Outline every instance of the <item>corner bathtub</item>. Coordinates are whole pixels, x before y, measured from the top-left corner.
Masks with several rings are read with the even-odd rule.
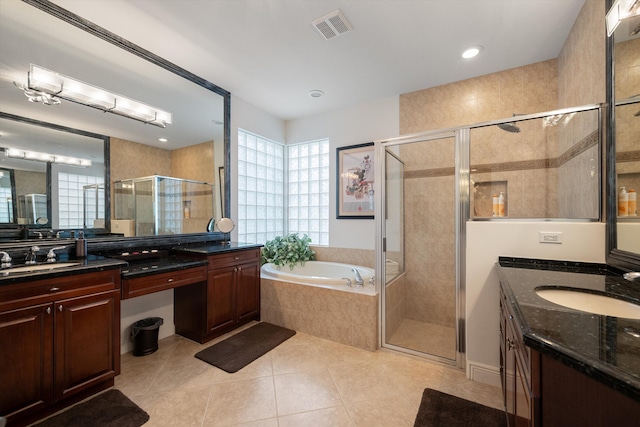
[[[266,264],[261,267],[261,277],[274,280],[277,280],[300,284],[368,294],[374,295],[377,291],[372,284],[375,277],[375,271],[370,268],[361,266],[331,262],[317,261],[308,261],[303,265],[296,265],[292,269],[288,266],[277,266],[271,263]],[[358,270],[364,282],[364,286],[357,286],[354,268]],[[347,286],[347,279],[351,281],[351,286]]]
[[[261,267],[261,320],[322,338],[372,351],[377,350],[378,340],[378,308],[379,300],[376,287],[369,284],[369,279],[374,277],[374,270],[361,266],[329,262],[309,261],[303,266],[297,266],[291,269],[287,266],[278,267],[272,264],[266,264]],[[351,268],[357,268],[364,282],[364,286],[355,286],[355,274]],[[349,278],[353,284],[348,288],[345,278]]]

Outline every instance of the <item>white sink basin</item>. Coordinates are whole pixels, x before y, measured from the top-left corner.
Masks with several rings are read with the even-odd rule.
[[[52,270],[80,265],[80,263],[76,262],[62,262],[58,263],[45,264],[33,265],[27,265],[19,267],[15,267],[9,268],[0,272],[3,275],[9,275],[15,273],[19,273],[32,272],[46,270]]]
[[[569,308],[596,314],[617,317],[632,319],[640,319],[640,305],[635,304],[607,296],[586,292],[579,290],[540,288],[535,290],[536,294],[547,301]]]

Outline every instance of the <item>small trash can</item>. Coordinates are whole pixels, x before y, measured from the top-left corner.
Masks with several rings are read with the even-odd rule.
[[[158,349],[158,340],[159,328],[163,323],[163,319],[158,317],[152,317],[136,321],[131,327],[131,336],[134,342],[133,356],[142,356],[150,354],[154,352]]]

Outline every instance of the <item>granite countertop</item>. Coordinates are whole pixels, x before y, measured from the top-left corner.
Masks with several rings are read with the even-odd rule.
[[[256,244],[232,242],[223,243],[221,242],[212,242],[210,243],[201,243],[187,244],[174,247],[172,250],[175,253],[195,254],[206,255],[215,254],[262,247],[262,244]]]
[[[51,264],[43,263],[39,263],[33,266],[37,268],[44,267],[51,267],[51,269],[47,268],[39,270],[20,272],[11,272],[12,268],[19,268],[28,266],[15,264],[12,267],[0,270],[0,286],[49,278],[57,277],[61,277],[72,274],[78,274],[116,268],[120,268],[128,264],[123,261],[105,257],[89,256],[86,258],[78,259],[70,258],[66,258]],[[75,265],[66,266],[62,268],[55,269],[55,264],[71,263]]]
[[[640,320],[621,318],[588,313],[563,307],[547,301],[536,294],[534,289],[541,287],[575,288],[605,294],[612,297],[640,303],[640,285],[621,278],[620,272],[601,264],[544,261],[501,257],[496,267],[504,292],[522,332],[524,343],[531,348],[560,361],[640,402]]]
[[[129,262],[129,266],[122,268],[122,278],[127,279],[180,270],[207,265],[208,261],[205,259],[197,259],[174,255],[170,255],[165,257],[147,259]]]

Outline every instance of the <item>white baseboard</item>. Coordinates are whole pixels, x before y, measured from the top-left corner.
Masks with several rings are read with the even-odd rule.
[[[466,370],[468,378],[471,380],[498,387],[501,387],[500,375],[500,371],[498,367],[483,364],[476,362],[471,361],[467,361],[467,365]]]

